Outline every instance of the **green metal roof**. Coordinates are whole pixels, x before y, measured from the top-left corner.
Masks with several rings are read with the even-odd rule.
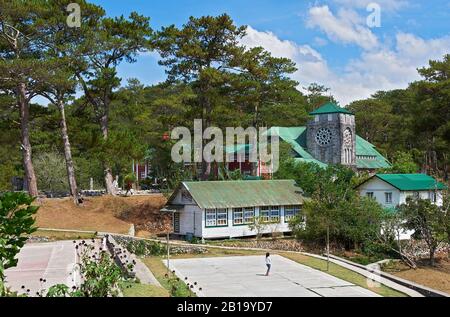
[[[437,181],[432,177],[428,175],[424,174],[377,174],[374,176],[386,182],[400,190],[405,191],[435,190],[434,189],[442,190],[447,188],[446,185]]]
[[[328,165],[315,159],[306,149],[306,127],[272,127],[267,131],[267,135],[277,135],[284,141],[290,144],[296,155],[296,161],[312,162],[324,167]],[[358,169],[370,169],[389,168],[390,164],[376,149],[372,144],[360,137],[356,135],[356,164]]]
[[[388,168],[391,166],[387,159],[376,150],[375,146],[357,135],[356,138],[356,156],[357,156],[356,160],[357,168],[362,169],[371,169]]]
[[[295,185],[295,180],[240,180],[236,181],[214,181],[192,182],[182,182],[183,186],[187,189],[200,208],[233,208],[259,206],[299,205],[303,203],[304,199],[301,193],[301,189]]]
[[[329,114],[334,113],[353,114],[353,113],[346,109],[338,106],[337,105],[330,102],[328,102],[317,109],[309,113],[311,115]]]

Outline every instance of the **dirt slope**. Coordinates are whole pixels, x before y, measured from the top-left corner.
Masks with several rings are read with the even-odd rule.
[[[107,196],[86,198],[82,206],[75,206],[71,200],[67,198],[63,199],[44,199],[38,203],[40,206],[36,218],[37,225],[40,227],[64,229],[90,230],[97,231],[105,231],[119,233],[128,233],[131,224],[135,224],[137,235],[146,236],[159,233],[166,230],[170,222],[167,216],[159,214],[159,209],[165,204],[166,200],[163,195],[152,195],[150,196],[116,197]]]

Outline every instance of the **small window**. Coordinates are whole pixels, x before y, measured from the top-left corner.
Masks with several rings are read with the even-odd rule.
[[[315,122],[319,122],[320,120],[320,116],[318,115],[316,115],[314,119],[315,119]]]
[[[288,222],[295,218],[300,212],[300,206],[285,206],[285,222]]]
[[[244,213],[242,208],[233,208],[233,225],[242,225],[244,222]]]
[[[388,204],[392,204],[392,193],[390,192],[386,192],[385,195],[385,203]]]
[[[328,114],[328,121],[332,121],[333,119],[333,114]]]
[[[367,197],[373,199],[374,197],[374,192],[367,192],[366,195]]]
[[[252,207],[246,207],[248,208],[244,208],[244,223],[246,224],[250,224],[254,222],[254,208]]]
[[[413,195],[414,200],[415,199],[419,199],[420,197],[420,193],[418,192],[414,192]]]
[[[270,207],[266,206],[260,208],[260,217],[262,222],[269,222],[270,220]]]
[[[429,200],[434,203],[438,202],[437,201],[437,197],[436,192],[432,191],[431,190],[428,194]]]
[[[279,206],[272,206],[270,214],[270,222],[279,222],[280,220],[280,210]]]
[[[217,209],[217,226],[227,226],[228,224],[228,214],[227,209]]]
[[[215,227],[216,225],[216,210],[214,209],[206,209],[205,211],[206,223],[206,227]]]

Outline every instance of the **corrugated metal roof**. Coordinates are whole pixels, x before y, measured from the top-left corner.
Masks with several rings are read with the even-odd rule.
[[[318,164],[323,167],[328,165],[317,160],[309,153],[305,150],[306,146],[306,127],[272,127],[267,131],[267,135],[278,135],[283,140],[291,145],[293,150],[297,153],[299,161],[312,162]],[[358,169],[370,169],[389,168],[390,166],[389,162],[376,150],[375,146],[357,135],[356,138],[356,153],[357,157],[356,161]],[[364,156],[369,158],[360,158]]]
[[[294,180],[253,180],[245,181],[239,180],[237,181],[214,181],[192,182],[183,182],[183,186],[188,190],[199,207],[203,209],[208,208],[233,208],[259,206],[296,205],[303,204],[304,199],[300,188],[296,186]]]
[[[352,112],[344,108],[342,108],[333,103],[329,102],[328,102],[317,109],[309,113],[311,115],[328,114],[335,113],[354,114]]]
[[[437,181],[432,177],[428,175],[424,174],[376,174],[375,176],[378,178],[403,191],[409,191],[432,190],[436,190],[434,189],[442,190],[447,188],[447,186]]]

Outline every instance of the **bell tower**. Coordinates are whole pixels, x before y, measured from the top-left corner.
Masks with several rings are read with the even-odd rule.
[[[309,114],[314,117],[307,125],[307,151],[316,159],[327,164],[341,164],[352,168],[356,168],[356,144],[355,117],[351,112],[332,103],[326,103],[314,111]]]

